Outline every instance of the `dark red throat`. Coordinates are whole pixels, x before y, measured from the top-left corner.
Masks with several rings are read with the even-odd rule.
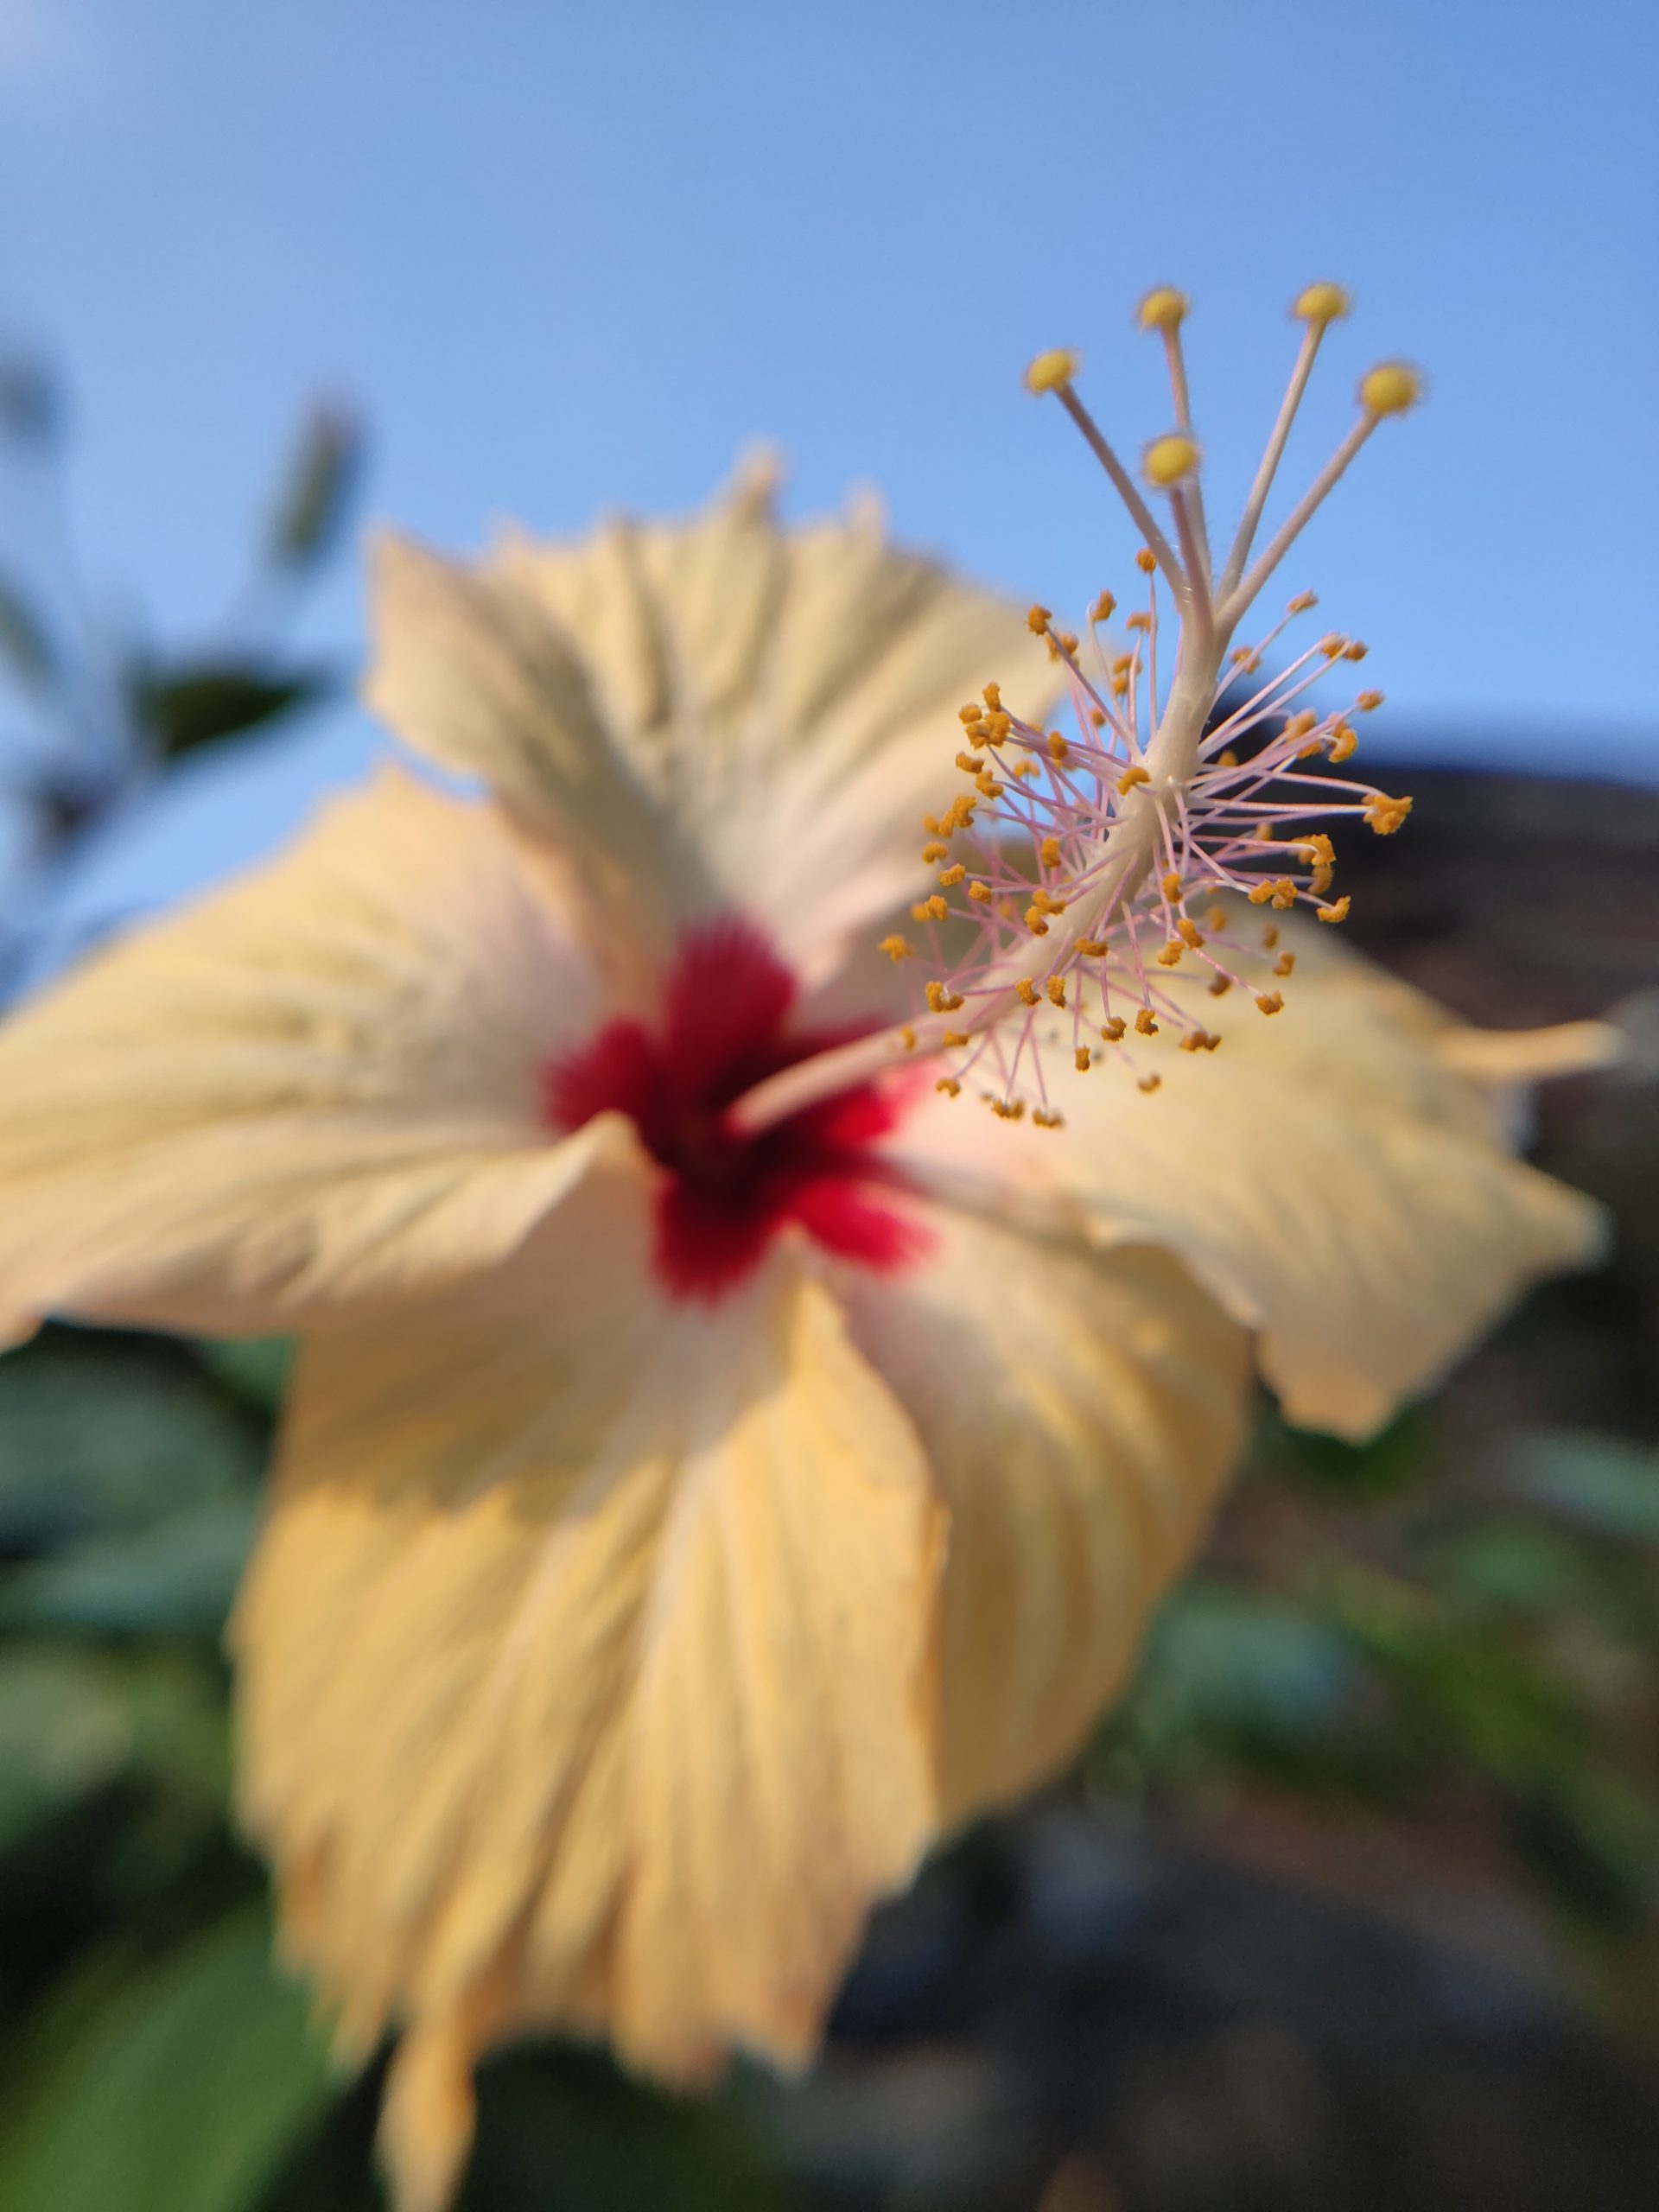
[[[732,1128],[728,1109],[764,1077],[865,1031],[868,1025],[833,1031],[792,1028],[796,980],[751,924],[728,917],[686,932],[666,979],[658,1024],[619,1018],[546,1070],[547,1118],[560,1131],[572,1131],[607,1109],[628,1115],[662,1173],[655,1194],[653,1266],[670,1295],[711,1302],[744,1281],[783,1227],[794,1223],[828,1251],[877,1269],[893,1271],[919,1254],[925,1239],[891,1202],[895,1182],[874,1149],[901,1118],[905,1100],[896,1086],[855,1088],[810,1106],[753,1137]]]

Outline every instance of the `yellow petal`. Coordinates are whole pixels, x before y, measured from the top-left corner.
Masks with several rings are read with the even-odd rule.
[[[1154,1097],[1140,1095],[1128,1068],[1112,1062],[1073,1079],[1059,1054],[1061,1131],[957,1121],[930,1100],[920,1103],[900,1135],[904,1154],[920,1173],[985,1183],[987,1203],[1004,1203],[1033,1221],[1059,1221],[1103,1243],[1155,1243],[1177,1254],[1236,1319],[1257,1332],[1261,1364],[1293,1421],[1356,1438],[1373,1433],[1404,1399],[1428,1389],[1530,1281],[1595,1257],[1604,1232],[1598,1207],[1511,1157],[1501,1103],[1450,1064],[1448,1022],[1429,1002],[1333,942],[1331,931],[1296,931],[1297,966],[1277,1020],[1262,1021],[1248,992],[1213,1000],[1198,976],[1166,983],[1199,1021],[1224,1037],[1215,1054],[1182,1054],[1169,1033],[1142,1049],[1135,1065],[1162,1077]],[[1226,955],[1255,988],[1266,988],[1266,960]]]
[[[675,896],[734,906],[756,918],[810,985],[830,980],[853,944],[918,887],[918,836],[922,813],[937,806],[960,729],[956,709],[995,676],[1014,710],[1040,715],[1055,674],[1018,610],[925,559],[893,549],[868,516],[786,531],[774,519],[766,473],[750,471],[690,523],[611,526],[576,546],[543,546],[517,537],[499,550],[487,575],[502,590],[533,596],[588,671],[590,699],[601,702],[608,743],[696,853],[696,868],[680,865]],[[496,716],[491,743],[547,748],[525,716]],[[375,696],[410,735],[454,761],[457,748],[423,734],[388,693]],[[474,746],[471,764],[516,791],[524,772],[508,760],[492,771]],[[399,648],[404,619],[394,607],[385,630],[388,654]],[[436,675],[422,688],[429,703],[442,688]]]
[[[223,1332],[283,1329],[321,1306],[407,1292],[490,1263],[515,1245],[613,1135],[598,1124],[562,1147],[551,1141],[540,1114],[540,1068],[547,1055],[598,1018],[599,987],[549,898],[545,874],[492,813],[388,772],[363,793],[333,805],[285,856],[182,913],[105,950],[0,1027],[0,1341],[16,1338],[52,1310]]]
[[[925,1212],[935,1242],[925,1263],[890,1281],[850,1270],[841,1287],[856,1340],[911,1413],[931,1459],[951,1516],[940,1647],[942,1809],[952,1822],[1019,1793],[1065,1763],[1127,1676],[1151,1608],[1202,1537],[1218,1486],[1238,1451],[1249,1390],[1249,1339],[1166,1252],[1127,1249],[1104,1253],[1032,1240],[993,1223],[938,1208]]]
[[[702,2080],[738,2044],[793,2063],[807,2054],[872,1898],[906,1879],[937,1817],[931,1760],[940,1510],[912,1432],[887,1389],[852,1347],[829,1294],[779,1255],[749,1291],[712,1311],[660,1306],[643,1281],[645,1225],[635,1185],[600,1174],[520,1256],[467,1300],[442,1300],[387,1332],[338,1332],[307,1347],[272,1509],[233,1627],[243,1694],[245,1815],[277,1863],[290,1943],[340,2004],[349,2039],[365,2048],[389,2018],[411,2024],[406,2057],[421,2086],[392,2088],[387,2122],[402,2212],[440,2203],[466,2127],[465,2071],[483,2045],[526,2026],[606,2027],[626,2060],[678,2081]]]

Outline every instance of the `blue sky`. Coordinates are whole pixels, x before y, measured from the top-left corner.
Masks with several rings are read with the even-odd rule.
[[[1331,620],[1368,638],[1395,731],[1459,729],[1470,747],[1652,777],[1659,754],[1651,694],[1659,352],[1659,140],[1650,119],[1659,10],[1621,0],[1122,6],[909,0],[576,5],[486,0],[0,0],[0,318],[62,361],[75,390],[74,521],[98,591],[173,635],[205,624],[229,596],[296,404],[320,387],[352,395],[374,429],[373,510],[454,547],[477,543],[500,517],[565,533],[607,507],[679,508],[700,500],[756,435],[786,448],[798,511],[878,484],[897,531],[1014,590],[1065,606],[1122,575],[1132,539],[1060,416],[1020,393],[1020,368],[1041,345],[1079,345],[1090,399],[1128,446],[1166,425],[1156,352],[1128,324],[1140,290],[1175,280],[1193,294],[1191,353],[1214,515],[1248,479],[1290,359],[1287,300],[1311,276],[1349,282],[1358,312],[1336,335],[1289,473],[1311,472],[1349,417],[1355,376],[1378,356],[1403,352],[1428,370],[1433,404],[1381,433],[1285,581],[1317,585]],[[252,849],[313,783],[352,766],[368,741],[351,717],[264,753],[232,790],[185,796],[178,823],[128,830],[191,872]],[[360,632],[358,569],[347,563],[311,614],[313,637],[350,651]]]

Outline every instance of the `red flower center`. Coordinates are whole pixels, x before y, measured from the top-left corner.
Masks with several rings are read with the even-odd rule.
[[[547,1119],[561,1131],[572,1131],[607,1109],[628,1115],[662,1173],[654,1196],[653,1267],[671,1296],[715,1301],[753,1271],[780,1229],[792,1222],[829,1251],[878,1269],[894,1270],[920,1252],[922,1233],[882,1197],[899,1180],[874,1150],[904,1113],[903,1086],[861,1086],[809,1107],[753,1136],[732,1128],[728,1109],[752,1086],[781,1069],[863,1033],[867,1024],[838,1030],[791,1028],[797,982],[751,925],[727,918],[686,932],[666,980],[657,1026],[626,1018],[611,1021],[580,1049],[550,1064],[545,1074]]]

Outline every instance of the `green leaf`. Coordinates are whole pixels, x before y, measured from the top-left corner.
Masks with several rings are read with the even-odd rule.
[[[217,1808],[223,1797],[227,1766],[226,1723],[220,1691],[200,1669],[163,1655],[128,1661],[118,1655],[22,1644],[0,1650],[0,1855],[25,1842],[67,1809],[130,1773],[155,1775],[200,1807]]]
[[[211,1500],[246,1494],[262,1471],[267,1447],[262,1427],[196,1370],[188,1353],[168,1341],[54,1328],[0,1361],[0,1553],[32,1553],[111,1531],[136,1529]]]
[[[334,671],[320,668],[278,671],[250,664],[199,662],[138,677],[134,683],[134,708],[163,759],[172,760],[212,746],[330,696],[337,687]]]
[[[245,1910],[120,1987],[86,2018],[85,2005],[65,2005],[65,2018],[41,2030],[38,2062],[10,2096],[0,2157],[0,2203],[10,2212],[245,2212],[298,2137],[313,2124],[329,2098],[329,2071],[321,2041],[308,2024],[306,1995],[272,1968],[264,1912]]]
[[[217,1637],[223,1626],[252,1541],[258,1510],[257,1500],[251,1494],[213,1499],[138,1530],[94,1538],[0,1580],[0,1627],[69,1630],[105,1634],[163,1634]]]
[[[1519,1439],[1513,1450],[1510,1484],[1519,1494],[1595,1532],[1611,1536],[1659,1541],[1659,1452],[1592,1432],[1546,1432]]]
[[[230,1390],[261,1414],[271,1417],[281,1408],[292,1367],[296,1344],[291,1338],[270,1338],[205,1342],[198,1347],[199,1356],[208,1370]]]
[[[296,569],[313,566],[326,557],[338,542],[348,518],[362,471],[364,441],[361,425],[349,411],[337,405],[316,405],[305,419],[270,535],[270,556],[281,566]]]

